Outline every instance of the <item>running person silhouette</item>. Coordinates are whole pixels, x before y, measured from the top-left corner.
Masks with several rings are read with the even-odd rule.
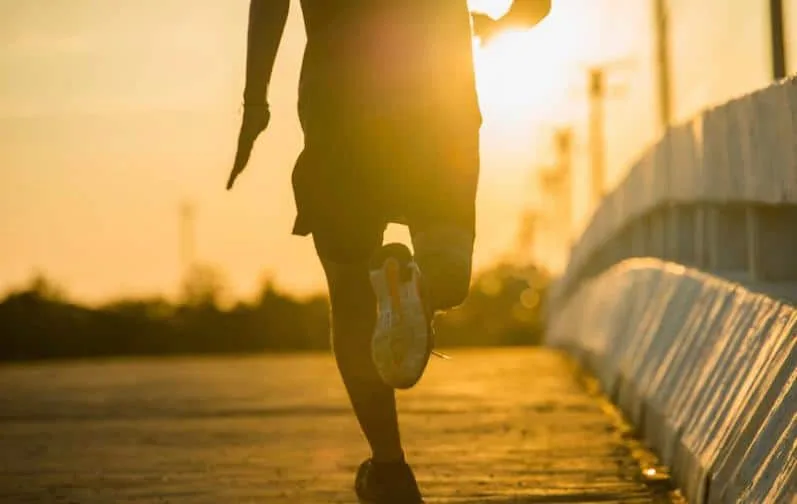
[[[421,378],[434,345],[431,321],[435,313],[459,305],[469,293],[474,236],[481,116],[477,99],[473,66],[471,24],[466,0],[301,0],[307,39],[300,82],[298,111],[306,142],[292,173],[297,214],[293,234],[311,235],[327,279],[330,298],[334,355],[357,418],[373,455],[359,467],[354,486],[360,502],[374,504],[415,504],[423,501],[412,471],[405,460],[399,434],[394,389],[409,389]],[[247,164],[254,142],[270,120],[267,98],[268,85],[289,10],[290,0],[250,0],[243,121],[228,190]],[[531,27],[547,15],[551,0],[516,0],[507,14],[497,22],[483,15],[473,15],[476,34],[488,39],[506,27]],[[392,222],[408,225],[415,254],[403,244],[382,244],[385,226]]]

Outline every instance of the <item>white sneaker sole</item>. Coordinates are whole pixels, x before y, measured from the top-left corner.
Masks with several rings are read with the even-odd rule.
[[[383,381],[393,388],[402,389],[411,388],[420,380],[428,363],[433,347],[433,333],[426,312],[420,290],[420,272],[414,264],[410,264],[412,275],[410,281],[402,282],[399,263],[394,259],[388,258],[380,269],[371,272],[371,279],[377,299],[379,312],[372,340],[372,359]]]

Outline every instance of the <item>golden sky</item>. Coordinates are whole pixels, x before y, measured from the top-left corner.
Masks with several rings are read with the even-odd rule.
[[[125,294],[174,293],[180,273],[178,208],[184,199],[196,205],[196,259],[220,268],[234,294],[249,295],[266,273],[287,288],[305,293],[322,287],[322,277],[309,239],[290,236],[294,210],[289,174],[303,142],[294,107],[304,36],[298,4],[293,6],[271,88],[272,124],[258,144],[250,167],[230,194],[223,190],[237,132],[245,50],[247,0],[0,0],[0,291],[23,285],[35,270],[45,273],[77,298],[94,301]],[[639,0],[554,0],[554,12],[538,29],[526,34],[512,34],[475,53],[484,120],[476,264],[484,266],[506,253],[514,243],[519,211],[539,198],[531,178],[537,164],[550,162],[550,127],[569,123],[576,129],[576,226],[582,225],[588,214],[586,167],[584,69],[595,62],[626,58],[633,64],[612,78],[626,90],[607,104],[608,156],[611,182],[618,179],[630,162],[656,136],[650,2]],[[685,119],[703,107],[768,83],[767,11],[759,0],[671,0],[674,40],[676,117]],[[537,254],[553,266],[562,265],[562,252],[541,242]],[[507,0],[472,0],[471,7],[501,13]],[[786,0],[789,33],[797,33],[797,0]],[[791,70],[797,68],[797,44],[792,43]],[[393,228],[391,236],[405,236]]]

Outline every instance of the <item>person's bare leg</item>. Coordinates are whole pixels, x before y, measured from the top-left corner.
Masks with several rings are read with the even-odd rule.
[[[340,264],[322,260],[329,289],[332,316],[332,343],[337,364],[359,424],[371,448],[373,459],[378,462],[403,461],[404,457],[400,439],[394,390],[383,382],[378,374],[371,357],[371,340],[376,318],[376,302],[369,278],[368,263]]]
[[[474,234],[469,228],[453,225],[436,225],[411,229],[414,251],[414,259],[422,273],[429,297],[428,302],[432,311],[444,311],[460,305],[466,298],[469,292],[472,269],[472,261]]]

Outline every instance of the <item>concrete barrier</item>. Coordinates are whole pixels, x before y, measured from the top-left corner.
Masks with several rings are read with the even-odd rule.
[[[632,259],[620,263],[588,281],[553,312],[548,334],[548,343],[569,350],[596,374],[605,390],[639,429],[642,436],[672,468],[674,478],[691,503],[761,502],[790,503],[797,493],[797,310],[792,306],[751,291],[742,286],[677,264],[651,259]]]
[[[621,260],[636,257],[654,257],[754,282],[797,282],[797,107],[797,76],[702,112],[690,121],[672,127],[634,163],[621,183],[608,194],[573,247],[567,269],[553,292],[554,304],[571,296],[583,281],[600,273]]]
[[[549,304],[549,344],[567,348],[595,373],[603,387],[671,469],[676,480],[692,503],[749,502],[797,503],[797,349],[797,170],[797,76],[705,111],[688,122],[672,127],[632,166],[624,180],[606,196],[574,246],[565,272],[552,288]]]

